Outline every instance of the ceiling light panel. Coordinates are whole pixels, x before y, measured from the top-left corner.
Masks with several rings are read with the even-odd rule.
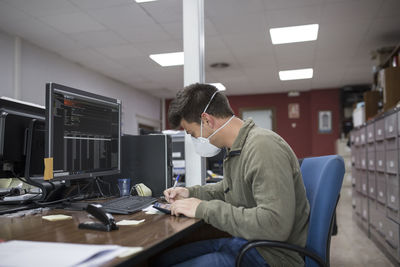
[[[306,25],[287,27],[277,28],[270,28],[270,35],[272,43],[276,45],[277,44],[293,43],[298,42],[313,41],[317,39],[319,26],[318,24],[312,24]]]
[[[153,54],[149,56],[151,59],[160,65],[164,67],[170,66],[174,66],[183,65],[184,63],[184,52],[176,52],[174,53],[167,53],[157,54]]]
[[[306,69],[287,70],[283,71],[279,71],[279,79],[283,81],[290,80],[309,79],[313,77],[313,69],[311,68],[304,68]]]

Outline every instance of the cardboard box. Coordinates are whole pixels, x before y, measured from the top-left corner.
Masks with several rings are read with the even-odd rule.
[[[383,89],[383,110],[386,111],[396,106],[396,105],[400,100],[400,67],[389,67],[391,68],[387,68],[380,70],[379,75],[380,83]]]
[[[381,99],[380,93],[377,91],[366,91],[363,96],[365,104],[365,117],[367,121],[370,119],[374,118],[378,113],[378,108],[379,108],[378,104]]]

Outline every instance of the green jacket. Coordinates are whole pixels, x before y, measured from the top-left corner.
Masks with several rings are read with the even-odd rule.
[[[309,206],[297,158],[291,148],[280,136],[273,132],[256,126],[253,121],[250,119],[245,121],[231,149],[227,151],[227,156],[224,160],[224,179],[219,183],[201,186],[188,187],[190,196],[203,200],[196,209],[195,217],[202,219],[213,226],[234,236],[243,238],[247,240],[262,240],[260,239],[283,241],[304,247],[306,243],[308,226]],[[264,248],[256,248],[270,266],[304,266],[303,259],[299,254],[280,249]]]

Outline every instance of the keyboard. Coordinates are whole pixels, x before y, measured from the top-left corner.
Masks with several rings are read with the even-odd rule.
[[[122,196],[124,197],[120,197],[101,203],[101,204],[106,212],[112,213],[115,214],[129,214],[133,213],[138,212],[152,204],[157,201],[157,199],[153,197],[131,196]]]

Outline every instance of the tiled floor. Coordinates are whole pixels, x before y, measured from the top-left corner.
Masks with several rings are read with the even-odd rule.
[[[338,204],[337,211],[338,235],[332,237],[331,243],[330,258],[331,267],[386,267],[386,266],[390,267],[394,266],[386,257],[356,224],[352,219],[351,192],[351,187],[343,187],[340,200]]]

